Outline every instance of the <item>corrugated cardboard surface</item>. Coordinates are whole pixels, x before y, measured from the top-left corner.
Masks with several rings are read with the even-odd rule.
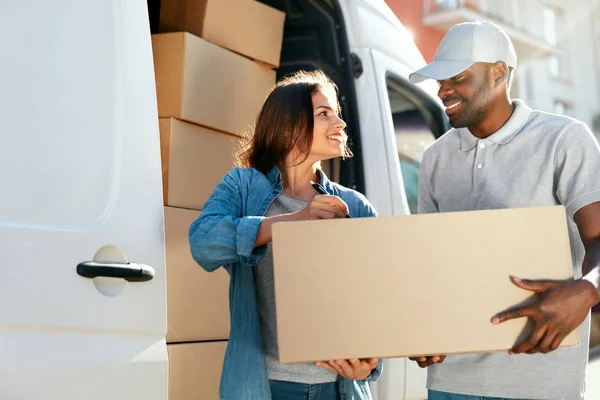
[[[183,84],[185,60],[185,35],[181,34],[159,35],[152,35],[153,56],[159,117],[166,116],[181,117]]]
[[[203,270],[192,258],[188,239],[189,226],[199,216],[200,212],[169,207],[164,207],[165,222],[167,285],[167,322],[168,328],[166,339],[167,343],[227,339],[229,335],[229,274],[222,268],[210,273]]]
[[[504,351],[513,346],[526,327],[526,319],[513,320],[496,326],[489,321],[496,313],[532,298],[531,294],[514,286],[509,279],[510,275],[525,278],[567,279],[572,276],[571,256],[564,207],[536,208],[421,215],[398,217],[280,223],[273,226],[273,243],[276,307],[280,361],[289,363],[357,357],[395,357],[417,355]],[[576,345],[580,339],[576,330],[564,340],[563,345]]]
[[[285,13],[255,1],[239,0],[209,0],[207,6],[207,18],[204,25],[204,39],[249,57],[266,63],[274,67],[279,67],[285,17]]]
[[[278,67],[279,63],[283,37],[283,28],[286,14],[256,1],[246,0],[162,0],[160,18],[160,32],[167,32],[186,31],[220,46],[244,55],[250,58],[264,62],[274,67]]]
[[[175,344],[168,344],[169,370],[169,400],[219,400],[219,385],[227,341],[219,342]]]
[[[159,122],[161,139],[161,156],[162,160],[164,205],[200,210],[211,194],[215,186],[234,165],[234,153],[240,142],[240,138],[196,125],[169,118],[161,118]]]
[[[160,16],[159,29],[161,33],[185,31],[192,33],[197,36],[202,37],[204,23],[206,16],[206,8],[208,0],[162,0],[160,6]]]
[[[266,97],[268,91],[275,82],[276,78],[275,72],[244,57],[187,33],[167,33],[152,36],[159,117],[171,117],[181,119],[221,131],[239,135],[249,131]]]

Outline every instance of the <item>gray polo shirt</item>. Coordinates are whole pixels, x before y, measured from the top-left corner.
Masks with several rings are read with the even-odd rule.
[[[520,100],[515,100],[516,107],[510,119],[502,128],[486,139],[478,139],[466,128],[450,130],[427,149],[422,160],[419,182],[419,213],[425,213],[563,205],[567,209],[574,275],[578,278],[582,275],[581,266],[585,254],[573,216],[581,207],[600,200],[600,148],[588,127],[577,120],[532,110]],[[575,400],[583,398],[589,343],[589,315],[581,329],[581,346],[561,349],[545,355],[509,355],[505,353],[480,354],[448,357],[443,363],[428,368],[428,388],[440,391],[492,397],[538,399],[560,399]]]

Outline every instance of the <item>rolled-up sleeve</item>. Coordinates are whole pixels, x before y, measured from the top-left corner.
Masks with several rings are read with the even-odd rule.
[[[367,378],[366,381],[371,382],[377,381],[381,375],[383,371],[383,360],[380,359],[376,368],[372,370],[370,374]]]

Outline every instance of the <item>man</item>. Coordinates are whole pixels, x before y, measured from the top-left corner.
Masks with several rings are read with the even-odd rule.
[[[446,107],[446,113],[453,128],[427,149],[422,160],[419,181],[419,209],[422,213],[564,205],[568,213],[574,275],[576,279],[567,281],[531,281],[510,278],[517,287],[539,294],[536,304],[497,314],[490,322],[497,324],[510,319],[526,317],[533,321],[534,327],[530,335],[508,352],[454,356],[426,356],[412,358],[422,367],[428,367],[429,400],[459,400],[489,398],[516,399],[583,399],[588,352],[590,308],[600,301],[600,148],[586,125],[573,119],[532,110],[520,100],[510,100],[509,91],[512,74],[517,65],[516,53],[508,36],[494,24],[476,22],[456,25],[443,38],[433,62],[409,76],[414,84],[426,79],[436,79],[440,87],[438,94]],[[557,349],[565,336],[581,325],[581,346]]]
[[[590,342],[590,346],[600,346],[600,303],[592,309],[591,324]]]

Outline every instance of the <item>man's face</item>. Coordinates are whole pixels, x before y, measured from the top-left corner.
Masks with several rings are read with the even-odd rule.
[[[446,107],[446,113],[449,118],[450,125],[455,128],[472,127],[477,126],[483,122],[490,111],[493,92],[493,88],[489,78],[490,76],[489,65],[478,63],[459,74],[443,81],[437,81],[440,86],[438,95]]]

